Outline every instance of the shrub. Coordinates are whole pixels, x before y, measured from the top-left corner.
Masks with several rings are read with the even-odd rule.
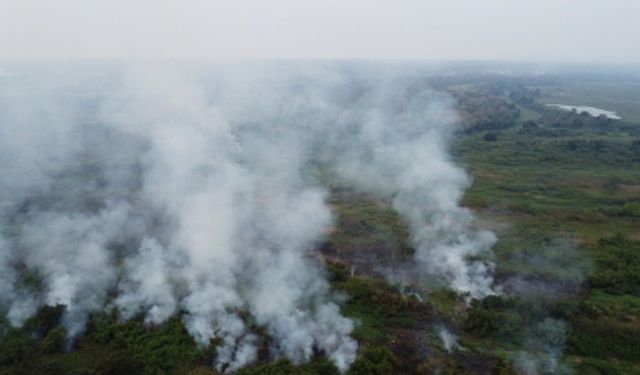
[[[385,348],[381,347],[365,349],[357,359],[349,370],[348,374],[353,375],[380,375],[393,374],[398,364],[398,360],[392,352]]]
[[[589,281],[592,287],[602,289],[611,294],[629,294],[636,295],[640,294],[640,241],[635,241],[627,239],[620,235],[601,239],[596,246],[594,255],[596,266],[596,272],[590,276]]]
[[[48,332],[40,344],[41,352],[46,354],[50,354],[62,352],[64,350],[66,335],[66,330],[62,327],[56,327]]]
[[[10,328],[2,338],[0,341],[0,365],[7,365],[16,364],[33,357],[36,351],[36,346],[37,344],[35,338],[22,329],[14,328]]]
[[[492,142],[497,141],[498,137],[497,137],[496,133],[489,132],[485,134],[483,138],[484,138],[484,140],[488,142]]]

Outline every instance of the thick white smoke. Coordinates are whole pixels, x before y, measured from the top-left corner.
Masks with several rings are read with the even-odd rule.
[[[176,261],[172,262],[171,255],[157,240],[149,238],[143,238],[138,253],[128,258],[124,266],[124,275],[119,286],[119,293],[115,303],[124,319],[129,319],[142,311],[146,312],[145,323],[159,324],[165,321],[175,313],[177,305],[171,274],[172,266]]]
[[[256,360],[259,340],[250,324],[262,326],[272,339],[271,353],[301,363],[310,359],[316,350],[324,352],[340,370],[346,370],[355,359],[357,344],[350,336],[354,324],[340,314],[322,270],[312,255],[333,221],[325,190],[309,171],[318,163],[334,168],[341,177],[363,190],[373,191],[392,200],[395,208],[410,222],[418,270],[476,298],[492,293],[491,266],[483,262],[468,260],[488,249],[494,241],[493,234],[472,229],[472,213],[458,205],[469,178],[448,157],[446,145],[456,121],[449,102],[428,90],[422,83],[393,78],[380,81],[339,67],[291,66],[257,68],[173,69],[148,65],[112,71],[101,75],[90,73],[32,77],[25,75],[0,79],[2,133],[0,165],[8,178],[2,180],[0,263],[0,298],[12,323],[19,324],[43,304],[64,304],[67,308],[64,321],[71,336],[81,333],[88,314],[115,305],[124,320],[142,314],[147,324],[160,324],[179,311],[190,334],[201,347],[218,341],[216,367],[230,372]],[[21,286],[19,280],[23,270],[36,271],[43,281],[40,289]]]
[[[355,358],[356,344],[349,336],[353,324],[341,316],[338,307],[330,301],[328,284],[306,255],[322,237],[324,228],[331,224],[331,214],[325,203],[325,190],[304,182],[299,171],[307,160],[299,151],[300,145],[289,139],[264,142],[253,133],[269,133],[270,129],[253,129],[251,124],[231,122],[216,105],[208,103],[205,92],[170,75],[137,71],[127,77],[125,87],[105,108],[106,121],[124,132],[148,139],[149,147],[143,157],[143,179],[142,198],[150,205],[166,213],[175,223],[175,230],[166,246],[184,262],[174,265],[182,295],[177,299],[186,312],[185,321],[188,330],[200,345],[207,346],[215,336],[223,341],[218,350],[218,368],[233,370],[254,360],[257,352],[254,335],[249,332],[239,312],[248,309],[258,324],[265,326],[277,344],[272,350],[299,363],[310,359],[314,349],[323,350],[343,371]],[[135,271],[137,289],[125,289],[120,302],[129,305],[127,300],[150,302],[143,279],[164,283],[164,289],[172,290],[166,276],[166,267],[160,266],[152,276],[146,271]],[[152,297],[160,302],[147,307],[147,319],[156,322],[156,316],[168,317],[176,308],[169,296],[160,295]],[[149,266],[139,261],[136,270]],[[273,127],[274,123],[265,123],[260,127]],[[241,110],[251,110],[248,102]],[[142,249],[139,256],[144,256],[148,250]]]
[[[495,237],[491,232],[472,229],[473,216],[469,210],[458,205],[469,182],[465,173],[451,161],[447,152],[448,141],[454,129],[455,118],[444,98],[440,98],[426,89],[417,89],[409,84],[399,87],[394,83],[391,89],[375,91],[365,101],[363,110],[359,117],[353,120],[356,124],[345,156],[338,161],[338,172],[361,187],[391,198],[394,208],[408,220],[414,245],[416,250],[415,258],[419,270],[444,281],[453,289],[479,299],[494,292],[492,288],[491,263],[469,260],[486,252],[495,243]]]
[[[416,271],[431,282],[439,282],[473,298],[481,298],[495,293],[492,275],[493,263],[480,259],[496,242],[493,232],[473,228],[473,216],[470,210],[460,206],[460,200],[471,181],[462,169],[454,164],[448,153],[448,144],[455,131],[457,118],[450,98],[431,91],[419,76],[386,75],[382,72],[368,71],[364,75],[351,72],[324,74],[322,85],[308,74],[296,88],[297,92],[290,101],[290,108],[278,114],[287,124],[287,131],[297,131],[299,139],[313,139],[307,141],[316,152],[314,156],[332,167],[338,176],[360,189],[391,200],[394,208],[408,221],[415,250]]]

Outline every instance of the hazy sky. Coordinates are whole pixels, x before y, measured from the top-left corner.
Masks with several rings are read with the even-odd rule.
[[[640,0],[315,0],[43,0],[0,0],[0,58],[191,58],[377,58],[541,60],[548,61],[640,63]]]

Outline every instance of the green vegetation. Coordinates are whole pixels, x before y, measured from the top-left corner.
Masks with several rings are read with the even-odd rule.
[[[567,323],[564,361],[578,373],[603,374],[619,374],[640,373],[638,343],[640,290],[639,286],[640,226],[637,211],[640,200],[640,159],[638,155],[640,124],[548,109],[531,100],[523,92],[537,96],[546,94],[523,88],[519,83],[500,87],[508,97],[537,114],[516,122],[512,127],[496,131],[492,142],[483,131],[471,130],[454,145],[454,152],[474,177],[474,184],[465,195],[464,204],[474,209],[484,225],[497,231],[499,240],[494,249],[497,260],[497,279],[508,281],[515,277],[529,286],[515,290],[535,294],[497,304],[486,301],[473,304],[462,327],[475,338],[485,338],[485,343],[502,347],[505,358],[519,346],[534,351],[545,343],[524,344],[532,328],[546,316]],[[599,103],[575,103],[595,105]]]
[[[357,257],[362,257],[363,253],[367,253],[367,259],[361,259],[363,261],[388,263],[408,259],[413,253],[409,238],[409,232],[406,224],[390,204],[377,198],[359,194],[345,188],[336,188],[330,203],[337,218],[337,224],[323,249],[323,253],[339,257],[357,265],[358,261]]]
[[[59,306],[55,308],[44,307],[20,329],[9,329],[4,335],[0,348],[0,364],[8,367],[0,370],[0,374],[20,373],[31,374],[35,373],[50,374],[112,374],[135,373],[146,374],[169,373],[186,373],[213,353],[201,353],[177,317],[158,327],[147,327],[138,319],[127,322],[119,322],[115,317],[104,314],[92,317],[88,323],[86,333],[76,343],[72,351],[66,352],[65,330],[59,323],[64,308]]]

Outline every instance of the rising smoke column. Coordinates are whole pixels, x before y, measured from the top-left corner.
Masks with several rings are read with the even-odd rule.
[[[492,233],[472,229],[472,212],[458,205],[469,182],[467,175],[451,161],[446,149],[455,119],[447,106],[428,90],[413,93],[410,87],[394,88],[395,95],[387,92],[374,93],[359,119],[355,137],[356,147],[351,147],[337,169],[348,179],[352,179],[363,187],[391,197],[394,208],[408,220],[413,243],[416,249],[415,259],[419,270],[440,278],[456,291],[466,293],[475,298],[480,298],[492,293],[491,265],[480,261],[471,261],[467,258],[485,253],[496,240]]]
[[[360,146],[350,149],[337,169],[347,178],[353,179],[365,189],[371,189],[391,198],[393,207],[409,221],[412,241],[416,249],[414,257],[418,270],[445,282],[450,287],[458,292],[467,293],[474,298],[481,298],[492,293],[492,265],[482,261],[473,261],[469,259],[487,252],[496,240],[491,232],[473,229],[473,217],[470,211],[460,206],[462,195],[469,182],[467,175],[450,160],[447,146],[454,131],[456,118],[447,99],[435,94],[418,83],[392,84],[390,89],[376,91],[363,99],[367,103],[359,120],[354,141]]]
[[[283,137],[264,140],[272,131],[250,124],[233,122],[215,105],[211,105],[202,91],[171,76],[137,72],[128,78],[123,93],[106,107],[107,119],[121,130],[149,140],[150,147],[144,157],[143,199],[151,205],[168,214],[177,227],[165,247],[183,261],[174,273],[183,289],[177,299],[187,313],[184,318],[188,330],[200,345],[207,346],[215,336],[223,341],[218,350],[218,368],[232,371],[254,360],[256,355],[255,338],[238,313],[248,309],[259,324],[265,326],[276,343],[272,349],[274,354],[286,356],[296,363],[309,360],[316,348],[324,351],[342,371],[355,359],[356,344],[349,336],[353,324],[340,315],[339,308],[330,301],[328,284],[316,266],[309,261],[306,254],[323,238],[323,229],[331,224],[331,214],[324,202],[326,195],[323,189],[303,182],[299,172],[306,159],[301,153],[301,143]],[[176,308],[169,298],[161,297],[169,302],[145,307],[155,315],[168,316]],[[140,287],[137,291],[127,290],[124,295],[134,296],[146,288]],[[143,276],[166,284],[162,275],[150,276]],[[140,300],[149,301],[143,294],[142,298],[130,297],[120,302]],[[250,106],[242,101],[239,106],[244,112]],[[144,286],[139,276],[136,284]],[[274,126],[267,119],[266,126]]]
[[[472,211],[460,206],[460,200],[471,181],[465,172],[452,161],[448,151],[448,144],[456,129],[457,118],[450,98],[434,92],[419,78],[407,73],[410,78],[388,72],[365,69],[365,73],[323,71],[323,84],[314,79],[319,73],[307,74],[294,85],[296,92],[289,101],[295,115],[289,115],[288,129],[296,129],[300,139],[311,138],[310,147],[318,152],[314,157],[333,167],[340,177],[363,191],[373,192],[391,200],[393,207],[409,222],[412,241],[416,249],[415,262],[416,272],[430,283],[440,283],[473,298],[481,298],[494,293],[491,262],[471,259],[487,254],[496,240],[492,232],[474,228]]]
[[[218,338],[216,365],[220,370],[233,371],[257,359],[258,339],[247,323],[247,315],[272,337],[271,354],[287,357],[297,364],[309,360],[316,349],[324,353],[344,372],[354,360],[358,346],[350,336],[354,323],[342,316],[332,297],[324,273],[312,256],[333,221],[325,190],[308,171],[310,164],[321,161],[359,188],[388,197],[410,223],[419,271],[477,298],[491,293],[491,265],[466,259],[486,251],[494,241],[492,234],[472,229],[472,214],[458,205],[469,178],[448,157],[446,145],[456,122],[449,102],[422,85],[394,77],[377,81],[346,69],[302,64],[294,67],[223,67],[203,75],[196,69],[157,68],[151,64],[108,73],[105,77],[68,75],[57,78],[38,77],[36,90],[23,88],[34,83],[26,76],[14,86],[25,90],[15,95],[3,90],[1,105],[12,110],[3,114],[2,143],[1,166],[12,178],[2,180],[2,225],[0,299],[7,302],[12,323],[19,324],[43,304],[66,304],[64,322],[71,336],[81,333],[89,313],[116,306],[124,320],[143,313],[146,324],[160,324],[179,311],[190,334],[202,348]],[[16,265],[40,272],[44,289],[23,299]]]
[[[67,90],[72,83],[50,77],[46,79],[35,72],[33,76],[15,76],[2,77],[0,89],[0,150],[0,167],[3,174],[0,184],[2,198],[0,209],[2,245],[0,259],[4,276],[1,285],[3,304],[8,310],[7,315],[12,324],[19,325],[34,313],[40,304],[68,303],[69,315],[81,316],[102,304],[95,302],[104,295],[104,286],[94,285],[103,280],[90,281],[98,298],[89,297],[80,301],[80,285],[87,282],[86,277],[92,276],[87,267],[99,270],[104,258],[100,247],[107,230],[94,222],[83,223],[85,217],[93,222],[93,216],[70,208],[68,196],[81,193],[81,186],[69,194],[71,186],[64,186],[64,174],[70,174],[75,167],[73,156],[78,156],[84,146],[73,140],[82,112],[75,97]],[[35,291],[19,282],[24,269],[39,271],[45,285],[42,291]],[[76,332],[83,323],[75,324],[69,321],[69,332]],[[105,278],[109,279],[110,270],[107,266]],[[110,215],[102,215],[105,220]]]

